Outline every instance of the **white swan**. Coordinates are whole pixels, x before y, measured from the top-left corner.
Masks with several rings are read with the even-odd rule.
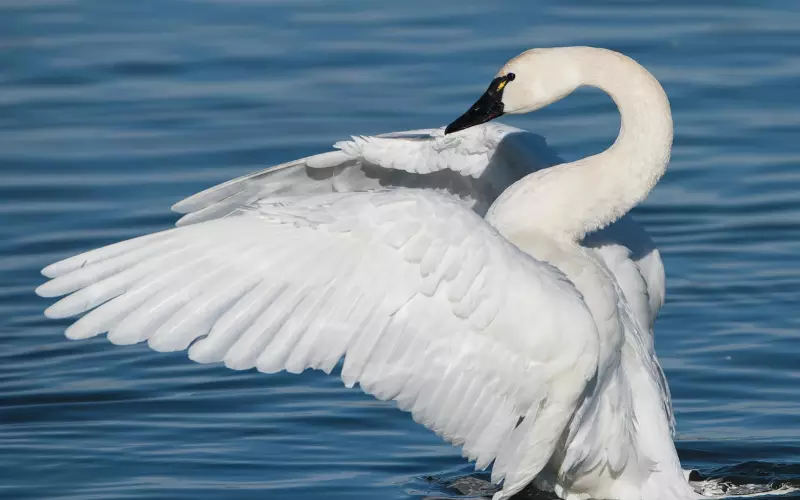
[[[344,355],[342,380],[382,399],[394,399],[417,420],[455,444],[481,469],[493,462],[492,481],[504,484],[494,499],[507,498],[531,482],[564,498],[679,499],[697,498],[684,476],[672,440],[672,415],[667,387],[654,353],[651,326],[665,295],[662,262],[644,231],[624,215],[647,195],[666,169],[673,137],[669,103],[659,83],[636,62],[615,52],[586,47],[529,50],[507,63],[475,106],[447,128],[349,140],[332,151],[236,179],[186,199],[173,208],[186,214],[177,228],[101,248],[46,267],[42,274],[53,279],[36,290],[45,297],[69,294],[45,312],[56,319],[92,310],[67,329],[68,338],[86,338],[108,331],[108,339],[119,345],[146,341],[158,351],[189,349],[190,358],[199,362],[223,361],[229,368],[299,372],[310,367],[330,372]],[[540,169],[558,161],[538,160],[542,139],[509,126],[481,123],[506,113],[524,113],[544,107],[586,84],[610,93],[623,115],[619,138],[607,151],[576,162]]]

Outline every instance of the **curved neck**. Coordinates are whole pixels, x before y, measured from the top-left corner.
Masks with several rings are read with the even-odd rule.
[[[645,69],[633,60],[614,51],[585,47],[557,49],[564,64],[573,65],[581,86],[595,86],[609,94],[619,109],[622,118],[619,134],[613,145],[602,153],[571,163],[563,164],[530,174],[513,185],[493,204],[486,218],[507,238],[515,233],[533,232],[559,239],[579,241],[588,233],[614,222],[646,197],[663,174],[669,161],[673,134],[672,118],[667,97],[658,81]]]

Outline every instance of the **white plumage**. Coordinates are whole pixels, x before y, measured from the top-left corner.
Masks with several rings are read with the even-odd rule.
[[[68,338],[81,339],[105,333],[113,344],[147,343],[157,351],[187,350],[190,358],[201,363],[224,362],[229,368],[300,372],[310,367],[330,372],[343,357],[342,379],[381,399],[393,399],[421,423],[457,446],[481,469],[493,463],[492,480],[504,486],[495,498],[508,497],[532,481],[564,498],[673,499],[695,496],[684,479],[671,438],[673,419],[667,386],[653,349],[652,324],[664,298],[664,270],[657,251],[644,230],[624,214],[648,193],[665,169],[672,137],[669,108],[659,84],[638,64],[613,52],[587,48],[533,50],[511,61],[499,74],[517,73],[501,98],[507,112],[528,112],[563,96],[582,83],[597,85],[613,94],[623,114],[623,133],[609,152],[564,166],[539,136],[502,124],[485,124],[447,135],[439,128],[337,142],[336,150],[250,174],[189,197],[172,208],[184,214],[175,228],[74,256],[42,270],[51,280],[36,290],[43,297],[67,296],[46,310],[47,317],[59,318],[86,313],[66,330]],[[627,75],[624,83],[609,78],[605,72]]]

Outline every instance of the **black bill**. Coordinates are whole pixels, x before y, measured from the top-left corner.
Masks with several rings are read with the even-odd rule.
[[[477,125],[487,122],[502,115],[504,106],[502,99],[503,91],[507,83],[514,80],[515,76],[513,72],[506,75],[501,76],[494,79],[486,91],[469,110],[446,127],[445,134],[449,134],[455,132]]]

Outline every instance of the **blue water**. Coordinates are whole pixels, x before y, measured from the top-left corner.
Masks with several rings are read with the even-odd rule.
[[[666,176],[637,213],[660,247],[668,274],[668,301],[657,324],[657,348],[671,384],[678,421],[678,448],[684,463],[708,476],[763,483],[778,480],[800,485],[800,61],[800,2],[790,0],[646,1],[477,1],[149,0],[5,0],[0,3],[0,499],[398,499],[458,495],[448,484],[472,471],[459,453],[387,403],[377,402],[318,373],[269,376],[193,364],[182,355],[155,354],[142,346],[118,348],[101,339],[71,343],[61,336],[69,321],[46,321],[41,312],[50,302],[33,296],[44,265],[80,251],[171,226],[170,204],[196,191],[248,171],[319,152],[350,135],[445,125],[474,101],[503,61],[529,47],[586,44],[616,49],[635,57],[659,78],[671,98],[676,128],[673,160]],[[619,122],[608,97],[588,89],[533,115],[506,120],[546,136],[553,147],[568,161],[597,152],[613,142]]]

